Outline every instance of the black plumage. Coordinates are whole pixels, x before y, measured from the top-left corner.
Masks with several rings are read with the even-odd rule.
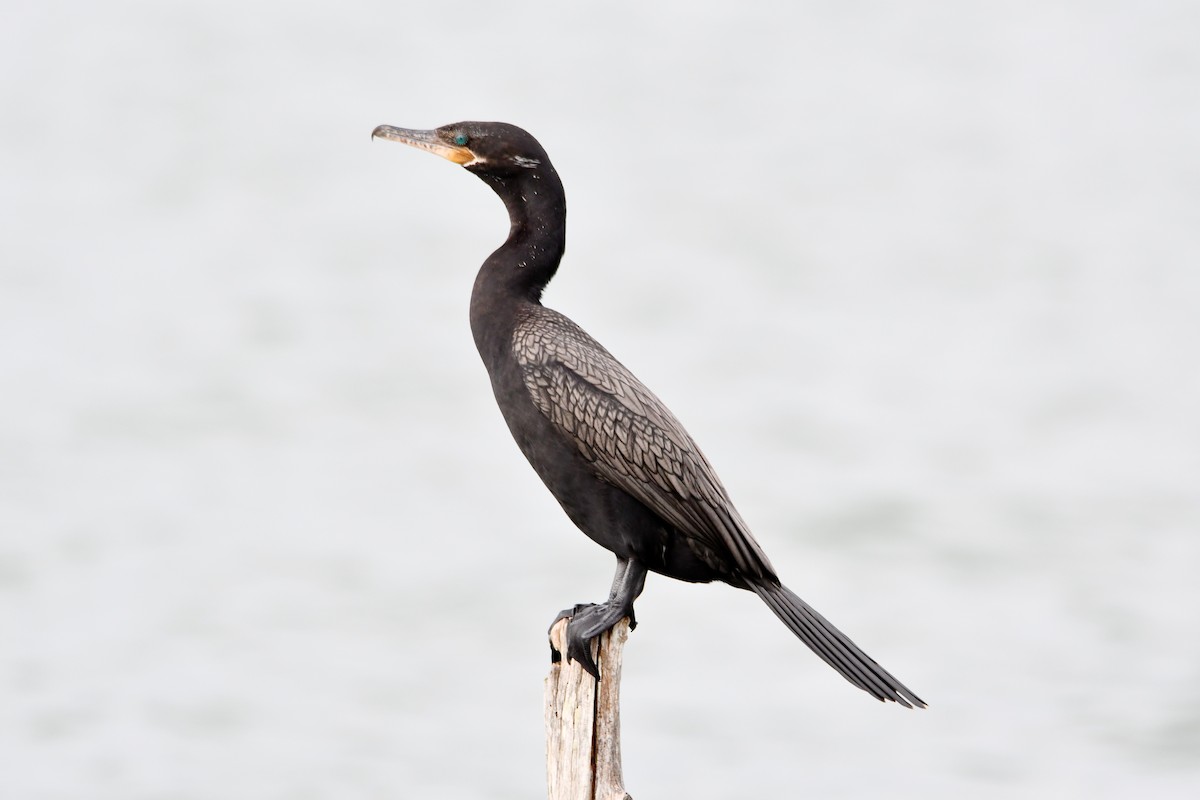
[[[689,582],[720,581],[755,592],[800,639],[846,679],[878,699],[923,707],[925,703],[780,582],[772,565],[738,513],[708,460],[668,408],[608,351],[568,318],[540,304],[541,291],[555,274],[564,250],[566,209],[562,183],[540,144],[522,129],[503,123],[461,122],[425,132],[380,125],[372,135],[426,149],[462,165],[488,183],[502,199],[510,215],[510,236],[484,263],[477,276],[471,298],[470,319],[475,342],[489,374],[498,405],[520,449],[567,514],[584,533],[617,556],[617,569],[609,599],[601,604],[581,604],[560,614],[569,617],[567,655],[597,675],[587,642],[626,616],[633,620],[633,602],[643,589],[647,570]]]

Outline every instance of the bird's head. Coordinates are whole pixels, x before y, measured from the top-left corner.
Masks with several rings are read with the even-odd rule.
[[[511,124],[496,122],[468,122],[450,124],[431,130],[415,130],[382,125],[374,129],[371,137],[396,141],[437,154],[482,176],[506,177],[550,167],[548,157],[539,143],[529,133]]]

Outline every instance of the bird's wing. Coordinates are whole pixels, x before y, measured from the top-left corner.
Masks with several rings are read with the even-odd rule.
[[[686,536],[699,556],[715,567],[733,568],[749,578],[775,575],[767,557],[748,530],[710,464],[683,427],[661,401],[603,347],[568,318],[540,306],[520,319],[514,334],[514,352],[535,405],[588,459],[601,477],[632,495]]]

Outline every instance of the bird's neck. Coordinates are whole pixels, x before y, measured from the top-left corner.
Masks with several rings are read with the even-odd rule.
[[[562,185],[554,168],[547,165],[536,170],[524,171],[515,176],[489,178],[488,182],[504,202],[510,218],[510,231],[506,242],[485,262],[484,269],[492,279],[487,283],[493,290],[502,291],[536,302],[544,288],[556,272],[565,247],[566,204]]]
[[[477,275],[471,301],[471,322],[477,345],[487,361],[487,352],[499,347],[506,348],[517,308],[524,304],[538,304],[543,290],[556,272],[565,248],[565,198],[560,180],[553,168],[547,166],[503,179],[491,176],[484,177],[505,203],[510,219],[510,230],[507,240],[484,263]]]

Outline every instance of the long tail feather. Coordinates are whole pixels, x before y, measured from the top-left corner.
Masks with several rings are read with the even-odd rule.
[[[789,589],[779,584],[751,584],[752,589],[793,633],[828,664],[856,686],[882,701],[894,701],[906,707],[924,708],[926,704],[910,690],[867,655],[844,634]]]

